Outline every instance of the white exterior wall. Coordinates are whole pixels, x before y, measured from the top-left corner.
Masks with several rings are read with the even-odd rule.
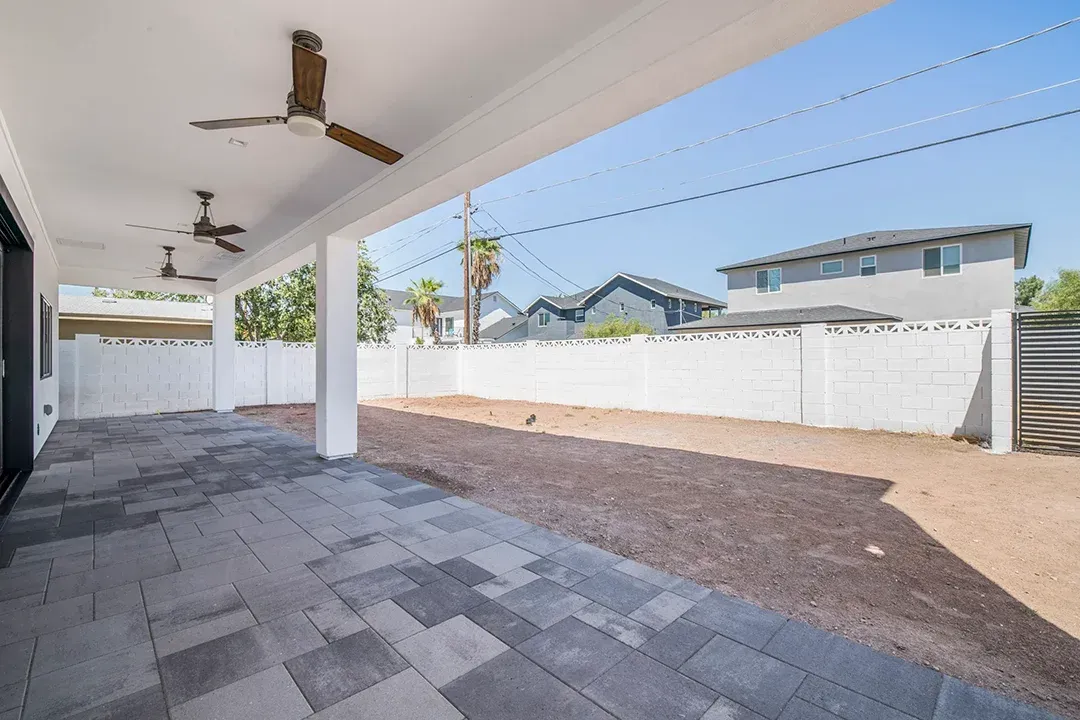
[[[729,311],[736,312],[829,305],[841,305],[893,315],[907,321],[986,317],[995,309],[1012,308],[1014,301],[1014,235],[1012,231],[943,241],[936,241],[734,270],[727,272]],[[924,278],[922,267],[923,248],[961,244],[961,273]],[[782,287],[779,293],[756,293],[755,270],[780,266],[782,273]],[[877,275],[860,277],[860,256],[877,255]],[[836,275],[821,275],[821,261],[844,260],[843,272]]]
[[[983,321],[978,324],[953,321],[949,323],[884,325],[864,330],[868,326],[834,327],[826,330],[826,394],[829,399],[828,424],[834,426],[954,435],[990,436],[991,408],[989,322]],[[935,329],[944,324],[949,329]]]
[[[990,319],[878,325],[842,326],[807,325],[797,328],[623,338],[453,346],[358,345],[357,350],[357,399],[465,394],[489,398],[697,414],[831,426],[987,437],[1008,434],[1012,406],[995,402],[992,390],[1011,388],[1007,356],[1009,348],[992,348]],[[210,341],[104,339],[82,334],[60,344],[61,417],[91,417],[210,408]],[[306,343],[237,343],[235,382],[240,403],[314,402],[314,348]],[[997,344],[1003,347],[1010,337],[1007,313],[997,315]]]
[[[632,406],[629,380],[632,370],[629,348],[631,337],[589,340],[564,340],[535,343],[536,401],[543,402],[606,408],[628,408]]]
[[[235,370],[234,377],[234,398],[236,407],[268,404],[267,391],[267,351],[265,342],[236,342],[234,353]]]
[[[670,335],[650,337],[648,344],[648,409],[670,412],[724,416],[760,420],[800,422],[801,385],[800,368],[801,337],[797,329],[719,333],[715,335]]]
[[[407,347],[407,396],[418,397],[460,394],[460,356],[459,347],[454,345],[427,345]]]
[[[316,356],[314,343],[283,343],[284,375],[285,386],[284,399],[285,404],[302,403],[314,403],[316,394],[315,377]]]
[[[357,374],[358,400],[396,396],[396,351],[393,343],[386,344],[363,344],[357,346]]]
[[[462,353],[462,360],[464,364],[462,393],[484,398],[531,401],[536,400],[535,343],[521,342],[517,343],[493,343],[468,346]]]

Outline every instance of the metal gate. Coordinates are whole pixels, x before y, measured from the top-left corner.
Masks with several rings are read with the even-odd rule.
[[[1015,378],[1016,444],[1018,450],[1065,452],[1080,454],[1080,311],[1021,313],[1016,315],[1015,332],[1016,366]]]

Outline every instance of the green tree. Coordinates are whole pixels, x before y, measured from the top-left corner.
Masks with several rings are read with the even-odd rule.
[[[196,303],[205,303],[208,297],[204,295],[192,295],[176,293],[136,290],[111,289],[107,288],[94,287],[91,294],[96,297],[103,297],[127,299],[138,299]]]
[[[1038,310],[1049,311],[1072,310],[1080,310],[1080,270],[1072,269],[1059,269],[1057,278],[1048,283],[1043,291],[1035,300],[1035,306]]]
[[[470,271],[470,282],[472,289],[471,334],[473,343],[479,343],[479,328],[482,294],[491,285],[501,272],[500,262],[502,249],[497,239],[491,238],[477,237],[472,239],[470,245],[471,256]],[[464,253],[464,240],[458,246],[458,251]]]
[[[238,339],[245,340],[279,339],[290,342],[311,342],[315,340],[316,328],[316,268],[314,263],[310,263],[236,296],[236,326]],[[357,277],[357,341],[362,342],[388,342],[395,325],[392,311],[386,294],[374,285],[378,267],[367,257],[366,247],[361,243],[358,248]]]
[[[438,294],[443,285],[442,281],[429,277],[412,281],[405,291],[409,294],[404,303],[412,307],[412,316],[413,322],[419,321],[421,326],[429,329],[436,344],[440,342],[437,322],[441,300]]]
[[[584,329],[584,338],[593,338],[620,337],[642,334],[650,336],[654,332],[653,328],[641,320],[634,318],[623,318],[611,313],[601,324],[587,323]]]
[[[1044,281],[1035,275],[1023,278],[1015,282],[1015,305],[1020,306],[1031,306],[1037,297],[1044,290]]]

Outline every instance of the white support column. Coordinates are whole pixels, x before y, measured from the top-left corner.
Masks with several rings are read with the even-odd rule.
[[[331,236],[316,240],[316,451],[322,457],[330,459],[355,455],[357,448],[357,314],[357,246],[355,240]]]
[[[235,363],[235,293],[226,292],[214,295],[212,328],[213,346],[212,354],[213,380],[213,407],[216,412],[232,412],[235,407],[234,385]]]
[[[1013,312],[1009,309],[991,311],[991,379],[991,449],[993,453],[1007,453],[1012,451],[1014,435],[1013,354],[1014,343],[1013,332]]]

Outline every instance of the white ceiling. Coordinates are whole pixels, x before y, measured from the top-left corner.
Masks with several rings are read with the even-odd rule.
[[[229,286],[255,281],[299,263],[316,235],[336,232],[353,222],[353,232],[365,235],[722,75],[879,5],[885,0],[441,0],[93,0],[6,0],[0,30],[0,105],[10,138],[61,266],[61,281],[151,287],[127,279],[160,262],[162,243],[178,246],[174,260],[180,273],[219,276],[231,270]],[[299,139],[280,126],[206,132],[187,125],[194,120],[283,113],[290,84],[290,34],[301,27],[320,34],[329,63],[325,94],[328,118],[405,153],[406,158],[391,168],[327,139]],[[234,256],[177,235],[125,228],[125,222],[182,229],[195,218],[198,188],[213,191],[216,222],[240,224],[249,232],[230,238],[248,252]],[[105,251],[73,247],[65,240],[104,244]],[[245,149],[228,144],[230,136],[249,143]]]

